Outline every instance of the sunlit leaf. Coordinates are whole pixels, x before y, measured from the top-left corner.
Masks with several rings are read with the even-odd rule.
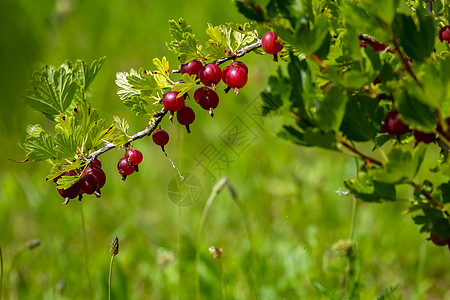
[[[55,157],[54,144],[53,138],[50,135],[43,131],[40,131],[38,136],[36,131],[32,135],[26,139],[22,146],[25,151],[26,151],[28,159],[34,161],[43,161]]]
[[[180,92],[179,96],[181,96],[185,94],[195,85],[196,81],[196,75],[190,75],[186,73],[182,75],[182,80],[183,82],[176,84],[173,88],[174,91],[178,91]]]
[[[56,69],[51,66],[44,66],[43,71],[34,73],[30,88],[25,95],[25,103],[31,107],[39,111],[49,118],[53,120],[55,116],[61,113],[65,113],[67,109],[71,104],[75,94],[79,87],[77,83],[73,81],[72,74],[66,67],[62,66]]]

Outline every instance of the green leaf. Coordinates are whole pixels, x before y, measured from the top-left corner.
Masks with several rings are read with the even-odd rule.
[[[171,34],[174,39],[175,40],[171,42],[166,44],[169,50],[178,53],[178,49],[180,41],[184,40],[184,35],[187,33],[192,33],[192,31],[191,27],[187,25],[184,19],[181,18],[177,21],[173,20],[169,20],[169,24],[170,26],[169,30]]]
[[[206,49],[209,53],[208,58],[213,59],[211,60],[216,60],[224,56],[225,51],[228,47],[226,37],[221,27],[217,26],[212,26],[212,25],[208,23],[208,26],[206,30],[207,35],[210,37],[207,42],[206,45]]]
[[[275,32],[280,32],[283,39],[293,46],[299,51],[307,55],[315,52],[321,48],[324,41],[327,37],[329,24],[328,21],[328,17],[324,15],[320,15],[316,20],[314,24],[314,28],[310,28],[309,23],[299,23],[300,27],[292,34],[288,34],[284,28],[280,26],[275,26]]]
[[[58,189],[65,189],[69,188],[74,184],[80,180],[81,176],[79,175],[75,175],[73,176],[63,176],[58,179],[57,182]]]
[[[422,88],[413,82],[407,82],[404,87],[419,100],[423,103],[448,114],[450,111],[450,72],[447,71],[450,69],[450,56],[447,56],[445,59],[433,61],[429,60],[426,64],[422,64],[419,72],[419,80],[423,86]]]
[[[175,85],[174,84],[173,90],[176,91],[180,91],[179,96],[181,96],[187,93],[195,84],[197,75],[190,75],[186,73],[182,75],[182,82]]]
[[[75,126],[80,126],[83,131],[87,133],[88,133],[100,118],[99,114],[97,112],[87,101],[83,101],[80,105],[80,106],[75,109],[75,112],[73,116],[75,122]]]
[[[409,125],[422,131],[427,132],[433,132],[436,126],[436,120],[435,113],[433,108],[417,100],[415,97],[404,90],[398,90],[394,95],[394,97],[397,102],[399,110],[403,120]]]
[[[100,119],[93,125],[88,134],[88,138],[86,142],[84,151],[90,152],[91,150],[95,150],[103,146],[105,141],[109,141],[112,137],[112,132],[114,128],[113,125],[107,124],[105,119]]]
[[[178,41],[183,39],[183,35],[184,33],[188,32],[192,33],[192,30],[189,24],[188,26],[183,18],[179,18],[178,21],[173,20],[169,20],[170,28],[169,30],[174,39]]]
[[[199,56],[199,50],[197,47],[198,43],[196,38],[194,34],[190,33],[184,33],[183,35],[183,39],[178,42],[178,46],[174,52],[178,53],[178,57],[181,63],[185,63],[198,58]]]
[[[307,64],[305,60],[300,61],[300,59],[292,53],[290,53],[290,58],[291,60],[288,66],[288,70],[290,78],[290,82],[291,86],[289,100],[291,101],[291,105],[298,110],[298,113],[303,119],[308,120],[311,118],[308,110],[312,105],[313,100],[316,98],[315,93],[315,89],[310,71]]]
[[[27,138],[31,137],[35,137],[36,138],[40,136],[41,132],[44,132],[44,130],[40,124],[36,124],[34,125],[28,125],[26,130],[27,134]]]
[[[56,119],[57,123],[55,127],[55,138],[54,136],[55,147],[54,148],[57,153],[58,157],[69,160],[72,160],[76,158],[78,153],[80,152],[85,139],[84,129],[79,125],[77,125],[74,117],[58,116]]]
[[[252,20],[259,22],[263,22],[265,20],[264,15],[264,13],[262,9],[251,2],[247,1],[241,1],[237,0],[239,1],[235,1],[236,6],[239,12],[240,13],[246,17],[247,19]]]
[[[304,146],[311,146],[303,139],[305,138],[303,133],[299,131],[292,126],[290,126],[284,125],[282,129],[277,134],[277,136],[284,139],[292,142],[299,145]]]
[[[52,181],[64,173],[67,172],[74,170],[78,170],[84,167],[86,167],[85,166],[87,162],[83,162],[78,158],[73,162],[69,164],[63,164],[65,165],[58,163],[54,164],[50,171],[49,175],[46,178],[47,181]]]
[[[365,9],[358,5],[358,2],[354,1],[344,1],[340,7],[341,13],[341,17],[346,26],[354,28],[356,32],[369,34],[371,36],[377,39],[378,41],[383,42],[388,40],[387,34],[384,28],[382,20]]]
[[[415,223],[419,225],[423,225],[422,229],[427,232],[432,231],[436,234],[443,239],[450,238],[450,224],[448,219],[444,217],[442,211],[437,209],[433,207],[423,207],[424,215],[420,215],[413,217]]]
[[[147,108],[147,104],[145,102],[141,101],[138,102],[140,103],[133,105],[133,106],[131,110],[132,112],[136,113],[137,116],[145,116],[150,115],[150,114]]]
[[[367,47],[362,51],[363,58],[364,70],[366,74],[370,74],[370,79],[371,79],[376,76],[375,75],[376,70],[377,72],[381,71],[382,67],[382,65],[379,52],[375,52],[372,47]]]
[[[369,174],[371,175],[373,179],[382,182],[395,184],[411,182],[417,174],[424,159],[426,148],[424,144],[419,144],[415,149],[411,149],[409,145],[397,146],[390,151],[388,155],[388,161],[383,164],[383,168],[381,169],[370,170]]]
[[[121,118],[117,116],[113,116],[114,125],[116,129],[123,133],[124,135],[128,136],[128,131],[130,126],[129,125],[126,119],[121,119]]]
[[[117,72],[116,74],[116,78],[115,82],[119,89],[117,93],[119,97],[122,101],[129,99],[133,96],[138,95],[140,95],[140,91],[136,89],[128,82],[127,77],[129,74],[125,72]],[[132,69],[130,73],[134,74],[133,73],[137,74],[137,72],[136,71]]]
[[[155,90],[159,88],[155,78],[152,73],[146,73],[146,71],[142,69],[138,72],[140,73],[131,74],[126,77],[126,79],[129,84],[133,88],[141,91],[141,95],[143,91],[151,91]]]
[[[74,114],[75,120],[75,125],[80,131],[84,133],[84,140],[82,145],[82,149],[84,153],[89,152],[98,148],[99,147],[103,146],[104,142],[103,140],[108,140],[108,135],[112,129],[110,125],[107,125],[105,120],[100,118],[97,112],[90,104],[85,101],[83,101],[80,106],[76,109]]]
[[[421,62],[431,54],[433,50],[436,31],[433,16],[424,14],[426,13],[421,9],[417,9],[417,25],[414,21],[413,16],[409,16],[404,14],[398,13],[396,14],[395,19],[392,25],[392,29],[394,33],[400,40],[400,44],[407,55],[412,59]]]
[[[328,31],[324,39],[323,40],[322,44],[315,52],[315,53],[320,59],[325,60],[327,57],[330,50],[330,49],[332,38],[331,34]]]
[[[383,109],[378,106],[378,102],[374,99],[363,95],[359,95],[358,100],[352,99],[347,102],[345,113],[340,129],[348,139],[359,142],[368,141],[374,139],[380,129],[381,122],[384,116]]]
[[[262,116],[266,116],[271,113],[269,112],[276,111],[282,106],[283,102],[283,101],[280,95],[278,94],[266,92],[262,92],[261,94],[262,102]]]
[[[345,186],[358,198],[364,201],[369,202],[381,202],[381,200],[385,200],[392,201],[396,200],[396,194],[395,185],[378,181],[373,180],[367,173],[368,172],[360,171],[356,179],[348,179],[344,181]]]
[[[364,0],[360,3],[366,10],[375,16],[382,20],[387,24],[391,24],[394,18],[398,5],[399,0],[380,0],[374,1],[368,0]]]
[[[61,113],[64,114],[71,105],[74,98],[75,92],[79,89],[79,85],[73,80],[71,71],[64,65],[56,69],[54,67],[45,65],[41,72],[34,73],[29,90],[25,93],[25,103],[34,109],[42,113],[49,119],[53,120],[55,116]]]
[[[371,82],[371,78],[368,77],[367,74],[361,72],[357,70],[351,70],[343,72],[338,68],[332,66],[328,68],[328,74],[330,81],[343,87],[349,89],[358,89],[362,86],[369,84]]]
[[[293,4],[294,4],[292,0],[270,0],[270,2],[266,5],[266,9],[267,13],[270,18],[274,18],[280,16],[284,17],[284,18],[288,19],[291,24],[291,25],[295,25],[296,19],[297,21],[295,14],[295,9],[299,7],[294,7]]]
[[[334,132],[325,132],[321,130],[318,128],[307,128],[305,131],[304,138],[305,142],[310,146],[315,146],[327,149],[336,150],[337,150],[337,144]]]
[[[22,146],[26,152],[26,156],[29,160],[34,161],[43,161],[49,159],[51,159],[55,157],[54,145],[53,138],[43,130],[41,131],[37,130],[31,133],[31,135],[27,138]]]
[[[450,182],[446,183],[445,183],[439,186],[440,191],[441,189],[443,203],[450,203]]]
[[[74,79],[79,85],[84,87],[86,91],[100,70],[104,62],[105,58],[106,57],[102,57],[93,61],[90,66],[87,66],[86,62],[82,60],[77,60],[71,69],[73,69]]]
[[[374,140],[375,142],[374,146],[372,150],[373,151],[378,148],[380,148],[386,143],[394,138],[395,137],[386,133],[384,134],[380,134],[377,136],[376,136]]]
[[[140,96],[134,96],[129,99],[123,101],[123,105],[124,104],[129,107],[133,107],[135,105],[140,105],[138,104],[142,102],[146,105],[148,105],[147,101],[146,101]]]
[[[158,58],[154,58],[153,61],[153,63],[156,67],[159,74],[161,74],[168,75],[169,69],[169,63],[166,57],[164,56],[160,61]]]
[[[348,98],[344,91],[338,87],[332,86],[329,90],[324,99],[320,103],[317,108],[316,120],[317,126],[321,129],[325,131],[338,131],[345,113],[346,105]]]

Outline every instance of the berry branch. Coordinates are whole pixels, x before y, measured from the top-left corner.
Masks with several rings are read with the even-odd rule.
[[[155,119],[152,121],[150,125],[143,130],[137,133],[130,137],[126,144],[124,146],[128,146],[134,141],[150,135],[154,132],[164,117],[167,113],[167,111],[163,107],[160,112],[155,115]],[[105,146],[93,152],[86,157],[86,159],[92,161],[100,155],[116,147],[117,146],[113,143],[105,141]]]
[[[126,147],[130,145],[134,141],[150,135],[155,131],[167,113],[168,111],[163,107],[159,113],[155,114],[155,118],[148,127],[141,131],[129,137],[129,139],[124,146]],[[239,49],[236,53],[230,56],[225,57],[218,59],[214,62],[217,65],[224,63],[227,61],[242,57],[247,54],[261,47],[261,42],[257,37],[258,41],[252,44]],[[107,141],[105,141],[105,146],[93,152],[86,157],[86,159],[92,162],[96,158],[106,152],[117,147],[115,144]],[[171,73],[178,73],[178,70]]]
[[[219,65],[227,61],[236,59],[237,58],[241,57],[252,51],[253,51],[261,47],[261,41],[256,37],[258,40],[258,41],[252,44],[239,49],[235,53],[230,55],[223,58],[217,59],[214,63],[218,65]]]

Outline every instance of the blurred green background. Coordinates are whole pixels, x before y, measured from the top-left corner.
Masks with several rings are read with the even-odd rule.
[[[183,195],[197,203],[187,207],[176,206],[169,198],[169,192],[176,190],[177,172],[158,147],[149,138],[133,143],[145,155],[141,170],[123,182],[116,170],[116,163],[123,154],[119,149],[100,156],[108,179],[100,200],[88,195],[82,202],[72,201],[65,207],[53,184],[44,181],[50,166],[44,163],[15,164],[9,158],[20,160],[25,156],[18,144],[24,139],[26,125],[40,123],[47,129],[53,126],[42,116],[23,105],[22,96],[32,72],[38,70],[41,63],[59,65],[65,60],[83,59],[89,62],[102,56],[108,57],[92,87],[90,100],[104,118],[111,121],[114,115],[129,119],[132,133],[144,129],[148,120],[135,117],[116,97],[115,72],[143,67],[151,69],[152,58],[167,56],[173,69],[179,68],[176,59],[166,48],[165,42],[170,40],[168,20],[183,17],[192,27],[200,41],[204,44],[206,23],[245,22],[232,1],[59,0],[55,1],[3,0],[0,5],[1,100],[0,134],[3,140],[0,164],[0,242],[4,262],[3,299],[88,299],[91,281],[93,299],[106,299],[110,243],[116,235],[120,241],[120,252],[115,259],[112,290],[113,299],[193,299],[195,290],[195,256],[202,211],[213,185],[226,175],[248,214],[246,219],[225,189],[216,197],[209,214],[200,248],[199,271],[201,298],[208,299],[296,299],[319,299],[323,296],[310,282],[316,280],[332,291],[341,292],[346,283],[347,260],[331,250],[337,240],[349,238],[351,228],[353,200],[336,192],[343,188],[343,180],[355,175],[355,161],[348,156],[321,150],[300,148],[276,137],[276,133],[283,119],[280,115],[262,119],[258,114],[259,94],[264,88],[267,77],[278,67],[269,56],[247,55],[243,60],[250,69],[249,82],[238,96],[220,93],[221,101],[213,119],[196,107],[197,117],[189,136],[182,127],[163,121],[163,127],[172,137],[166,148],[169,157],[180,170],[198,179],[197,189],[182,188]],[[396,296],[406,299],[450,299],[450,256],[448,250],[431,245],[407,215],[402,214],[408,205],[406,201],[386,204],[357,204],[354,227],[360,265],[361,298],[371,300],[388,288],[398,285]],[[197,164],[213,149],[219,158],[206,164],[207,171]],[[223,249],[221,259],[214,259],[207,249],[213,245]],[[42,244],[34,250],[25,249],[24,242],[38,238]],[[81,218],[81,207],[85,217],[87,254],[84,249]],[[236,131],[245,131],[245,139],[237,140]],[[246,233],[245,221],[251,225],[251,240]]]

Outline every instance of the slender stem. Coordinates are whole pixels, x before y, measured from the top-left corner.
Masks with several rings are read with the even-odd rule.
[[[225,300],[226,298],[226,291],[224,283],[224,279],[223,264],[221,259],[219,258],[218,260],[221,277],[221,283],[222,299]]]
[[[198,270],[198,265],[200,257],[200,253],[201,251],[200,249],[207,218],[212,205],[218,193],[218,189],[217,191],[214,187],[206,203],[202,213],[200,229],[198,234],[196,248],[194,275],[195,279],[195,283],[196,299],[199,299],[200,295],[200,284]]]
[[[2,291],[3,275],[3,259],[1,245],[0,246],[0,299],[2,299]]]
[[[365,160],[370,162],[376,165],[380,166],[384,165],[381,162],[364,154],[351,145],[342,140],[340,142],[341,146],[342,145]]]
[[[354,239],[355,227],[356,223],[357,207],[358,201],[357,203],[357,198],[353,196],[352,203],[351,221],[350,234],[349,238],[352,240]]]
[[[327,66],[322,59],[319,58],[316,54],[312,53],[311,52],[310,56],[315,62],[319,64],[322,69],[325,70],[327,69]]]
[[[92,285],[89,268],[88,254],[87,237],[83,207],[82,202],[80,202],[80,213],[81,219],[82,235],[84,252],[85,268],[87,278],[88,282],[89,294],[89,298],[92,299],[93,290],[92,289]]]
[[[112,269],[114,257],[114,255],[111,255],[110,263],[109,267],[109,271],[108,288],[108,300],[111,300],[111,293],[112,277]]]
[[[181,285],[183,281],[181,280],[182,276],[181,271],[182,271],[181,262],[181,254],[182,256],[181,247],[181,215],[180,217],[181,211],[181,207],[177,205],[177,212],[176,210],[177,218],[177,264],[178,274],[177,293],[178,299],[180,299],[181,291]]]
[[[406,70],[411,76],[417,84],[418,85],[421,87],[423,86],[416,76],[409,64],[407,59],[401,50],[396,39],[393,39],[392,42],[394,44],[396,52],[397,53],[399,58]]]
[[[255,266],[254,260],[252,230],[247,211],[244,206],[242,202],[238,199],[237,195],[232,186],[228,183],[228,187],[231,195],[241,214],[244,221],[244,225],[246,229],[247,234],[250,247],[249,252],[249,271],[248,269],[249,282],[254,298],[258,298],[257,295],[256,286],[255,281],[253,277],[251,268]]]

